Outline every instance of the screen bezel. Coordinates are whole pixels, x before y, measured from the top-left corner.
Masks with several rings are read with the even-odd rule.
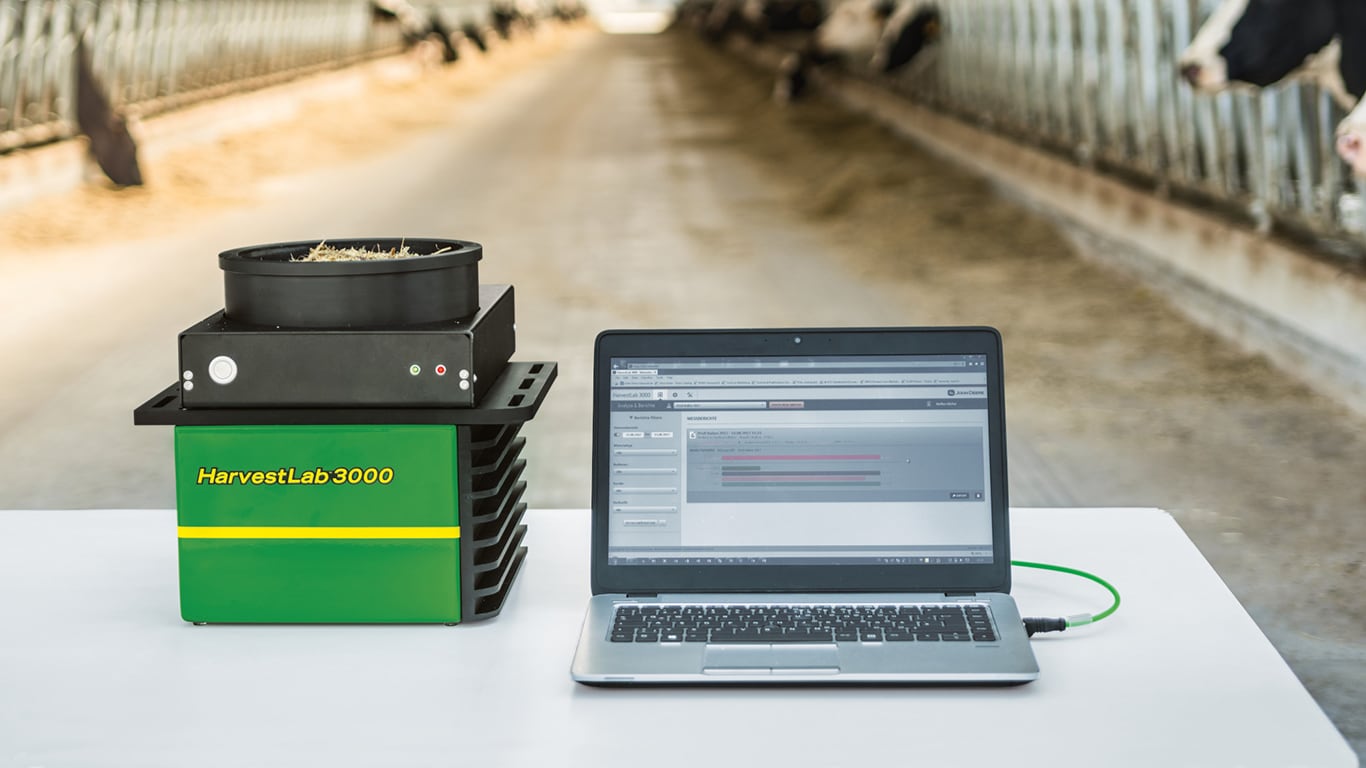
[[[1010,585],[1007,482],[1001,336],[995,328],[985,327],[891,328],[720,330],[607,330],[595,341],[592,454],[592,544],[591,585],[593,594],[627,593],[642,594],[710,592],[918,592],[927,593],[1008,592]],[[606,451],[610,441],[609,380],[612,357],[688,357],[818,355],[928,355],[932,354],[985,354],[987,362],[988,416],[993,563],[952,565],[712,565],[706,566],[610,565],[608,561],[609,478]]]

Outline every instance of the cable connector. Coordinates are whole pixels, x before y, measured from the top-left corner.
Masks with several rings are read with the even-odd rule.
[[[1077,576],[1093,581],[1108,590],[1113,598],[1113,602],[1107,609],[1096,614],[1083,613],[1061,618],[1024,618],[1023,623],[1029,637],[1040,632],[1064,631],[1068,628],[1082,626],[1102,620],[1115,612],[1120,604],[1120,596],[1118,590],[1107,581],[1091,573],[1063,566],[1025,561],[1010,561],[1013,566],[1060,572]]]
[[[1028,637],[1031,637],[1037,633],[1046,632],[1058,632],[1065,631],[1068,626],[1068,620],[1063,618],[1036,618],[1024,618],[1023,623]]]

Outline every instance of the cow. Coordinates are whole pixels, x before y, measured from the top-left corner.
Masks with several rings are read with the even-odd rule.
[[[1190,44],[1178,59],[1178,69],[1182,77],[1199,91],[1218,92],[1238,83],[1265,87],[1295,74],[1310,77],[1321,83],[1344,108],[1351,109],[1366,83],[1347,83],[1343,70],[1352,66],[1350,54],[1345,62],[1338,36],[1343,16],[1352,13],[1346,7],[1359,4],[1362,0],[1223,0],[1201,27]]]
[[[452,63],[458,60],[459,56],[452,33],[435,9],[429,9],[424,13],[407,0],[370,0],[372,19],[378,23],[397,23],[405,46],[421,51],[434,47],[444,63]]]
[[[479,25],[471,21],[467,21],[462,26],[461,32],[465,39],[469,41],[482,53],[488,53],[489,47],[485,30]]]
[[[1338,71],[1341,77],[1346,91],[1356,99],[1360,99],[1366,96],[1366,5],[1357,0],[1338,0],[1338,37],[1341,49]]]
[[[811,32],[821,24],[826,14],[821,0],[744,0],[739,10],[746,31],[753,40],[762,40],[769,32]]]
[[[911,63],[926,47],[938,39],[942,22],[937,9],[932,3],[912,1],[900,5],[888,21],[870,62],[874,71],[888,73],[897,71]]]
[[[1366,179],[1366,108],[1359,104],[1339,125],[1337,131],[1336,148],[1339,155],[1351,168],[1354,175],[1360,179]]]
[[[1207,20],[1177,63],[1182,76],[1197,89],[1212,92],[1224,89],[1235,81],[1263,87],[1295,74],[1316,79],[1349,114],[1337,128],[1336,150],[1358,178],[1366,178],[1366,105],[1358,102],[1366,92],[1366,1],[1351,0],[1224,0]]]
[[[696,31],[704,33],[707,18],[715,4],[714,0],[681,0],[676,7],[675,24],[690,27]]]
[[[1342,0],[1340,7],[1340,34],[1342,45],[1341,71],[1348,90],[1361,97],[1366,91],[1366,7],[1348,0]],[[1363,99],[1338,126],[1337,137],[1337,148],[1339,155],[1351,166],[1354,176],[1366,180],[1366,107]]]
[[[587,10],[579,0],[556,0],[550,12],[553,19],[565,23],[572,23],[583,19],[587,14]]]
[[[520,31],[533,32],[536,26],[536,11],[532,4],[529,0],[499,0],[490,6],[490,24],[502,40],[511,40],[514,34]]]
[[[701,32],[704,39],[713,44],[722,44],[730,34],[743,31],[745,24],[741,0],[718,0],[706,8],[701,23]]]
[[[143,185],[143,179],[137,157],[137,145],[129,131],[125,117],[112,105],[103,85],[94,74],[90,57],[83,40],[78,40],[75,50],[76,90],[76,118],[78,130],[88,138],[88,152],[98,166],[113,183],[121,187]]]
[[[800,51],[786,56],[780,66],[774,93],[776,99],[783,103],[800,98],[807,88],[810,72],[813,67],[838,63],[868,69],[877,74],[890,74],[906,66],[939,35],[940,17],[936,6],[924,0],[909,0],[899,8],[890,0],[846,0],[835,7],[828,18],[819,26],[806,46]]]
[[[1224,0],[1202,27],[1177,64],[1183,77],[1199,90],[1219,91],[1236,81],[1264,87],[1294,74],[1310,77],[1321,83],[1350,114],[1338,125],[1336,149],[1358,178],[1366,178],[1366,104],[1358,102],[1366,92],[1366,3],[1361,0]]]

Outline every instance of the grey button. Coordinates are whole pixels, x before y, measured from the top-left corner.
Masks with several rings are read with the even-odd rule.
[[[211,380],[220,385],[225,385],[234,381],[238,373],[238,368],[236,362],[228,356],[217,356],[210,361],[208,368]]]

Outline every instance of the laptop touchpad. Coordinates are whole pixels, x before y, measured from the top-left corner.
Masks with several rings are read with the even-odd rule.
[[[789,672],[837,672],[839,667],[837,646],[833,644],[765,645],[737,645],[708,644],[705,649],[703,660],[703,672],[719,674],[746,672],[771,671],[777,675]]]

